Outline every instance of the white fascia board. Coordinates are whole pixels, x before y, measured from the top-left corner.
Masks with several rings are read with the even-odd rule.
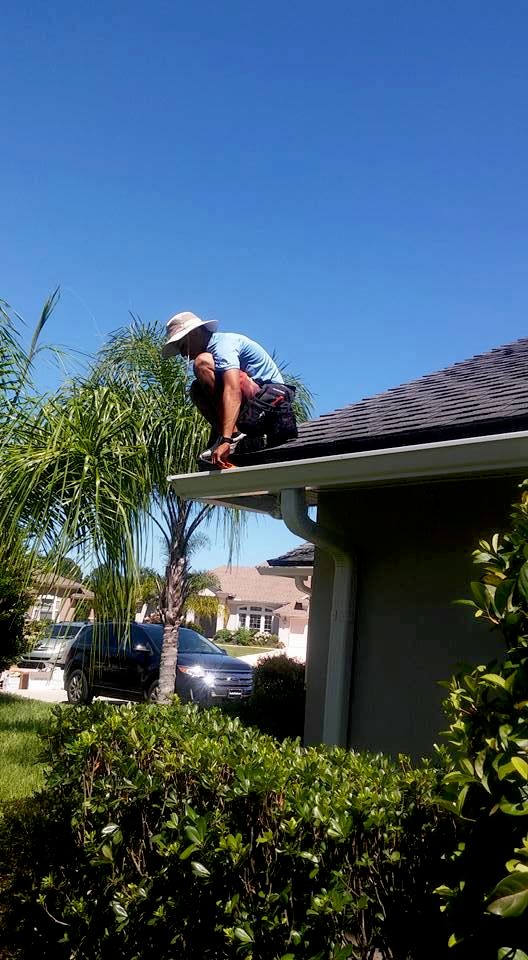
[[[294,579],[298,577],[305,578],[310,577],[313,573],[313,566],[298,566],[257,566],[258,573],[265,576],[280,576]]]
[[[189,474],[169,477],[168,481],[177,494],[186,499],[200,500],[224,505],[234,498],[245,496],[256,497],[279,493],[286,488],[304,488],[308,490],[328,490],[381,483],[456,477],[484,474],[528,472],[528,431],[510,433],[356,452],[341,455],[232,468],[220,471]]]

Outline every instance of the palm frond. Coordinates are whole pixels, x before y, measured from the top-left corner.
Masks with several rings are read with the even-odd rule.
[[[57,286],[53,293],[49,296],[45,302],[34,330],[28,353],[28,361],[31,363],[35,354],[38,342],[40,338],[43,328],[49,319],[60,299],[60,286]]]

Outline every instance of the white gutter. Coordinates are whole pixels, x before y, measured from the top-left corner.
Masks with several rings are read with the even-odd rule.
[[[307,579],[311,578],[311,573],[308,577],[298,576],[294,577],[294,581],[297,588],[300,592],[311,596],[311,584],[307,584]]]
[[[261,565],[256,568],[259,574],[264,576],[283,577],[291,579],[297,579],[304,580],[312,576],[313,568],[313,564],[292,565],[279,565],[275,566],[269,565]],[[281,513],[280,519],[283,518]]]
[[[322,728],[322,742],[347,747],[350,693],[352,683],[353,641],[357,572],[357,564],[353,560],[343,537],[340,533],[326,528],[309,517],[304,491],[298,488],[282,490],[280,499],[282,514],[285,523],[292,532],[331,554],[334,561],[334,575],[326,676],[326,684]],[[307,671],[310,667],[310,658],[307,659]]]
[[[310,579],[313,573],[313,566],[302,566],[286,565],[284,566],[260,566],[256,568],[259,574],[266,576],[279,576],[293,579],[298,590],[305,595],[311,595],[311,585],[306,582]]]
[[[519,432],[453,440],[306,459],[236,468],[221,471],[172,476],[167,479],[177,494],[185,498],[220,503],[239,497],[254,497],[280,493],[283,489],[301,488],[313,490],[432,478],[459,477],[466,475],[521,472],[528,469],[528,430]],[[269,505],[259,507],[264,512],[271,512]],[[257,500],[254,508],[259,509]]]

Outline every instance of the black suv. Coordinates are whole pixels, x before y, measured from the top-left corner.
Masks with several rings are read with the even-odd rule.
[[[158,698],[160,661],[163,633],[162,625],[133,623],[127,628],[109,623],[85,624],[65,650],[63,658],[57,663],[64,668],[64,685],[69,703],[88,704],[97,695],[136,701],[154,701]],[[192,629],[181,627],[179,631],[179,642],[175,691],[182,699],[204,702],[245,697],[251,695],[253,684],[253,669],[246,663],[227,655],[224,651]]]

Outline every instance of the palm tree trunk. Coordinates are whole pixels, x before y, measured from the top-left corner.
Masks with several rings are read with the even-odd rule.
[[[159,701],[167,703],[174,692],[175,688],[179,628],[182,616],[182,610],[185,575],[185,558],[179,555],[171,556],[167,565],[165,587],[162,605],[162,615],[164,626],[163,641],[160,666],[159,687]]]

